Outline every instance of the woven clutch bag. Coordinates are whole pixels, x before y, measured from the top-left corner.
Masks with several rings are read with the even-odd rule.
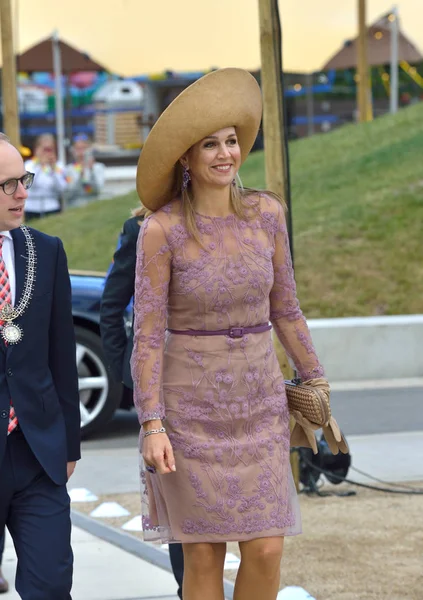
[[[297,411],[310,422],[321,427],[329,423],[331,416],[331,412],[329,400],[329,395],[324,390],[313,387],[301,383],[300,379],[294,379],[285,382],[288,405],[290,412]]]
[[[325,438],[332,453],[336,455],[339,451],[348,454],[348,445],[336,421],[331,413],[330,402],[330,390],[328,382],[323,378],[316,378],[302,383],[298,378],[285,382],[286,393],[289,411],[296,422],[291,434],[291,446],[303,446],[311,448],[316,455],[318,451],[315,433],[317,429],[322,428]]]

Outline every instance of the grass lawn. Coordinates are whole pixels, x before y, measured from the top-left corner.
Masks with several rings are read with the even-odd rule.
[[[402,110],[395,116],[388,115],[366,124],[346,126],[329,134],[317,135],[291,143],[290,148],[295,267],[300,301],[307,318],[359,315],[408,314],[423,313],[423,102],[415,106]],[[40,220],[37,224],[38,229],[62,238],[68,254],[70,267],[77,269],[106,270],[114,250],[118,233],[131,208],[139,204],[135,193],[70,210],[65,214]],[[241,173],[244,186],[265,188],[263,152],[257,152],[250,156]]]

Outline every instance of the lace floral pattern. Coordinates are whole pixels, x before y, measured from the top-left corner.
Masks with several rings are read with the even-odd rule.
[[[145,220],[139,236],[135,301],[134,350],[131,363],[134,382],[134,398],[140,423],[155,418],[166,419],[166,427],[175,453],[177,472],[167,476],[151,475],[144,470],[141,457],[141,472],[144,539],[168,541],[221,541],[250,539],[261,536],[297,534],[301,528],[298,505],[289,466],[289,422],[284,383],[269,332],[245,335],[241,338],[167,335],[166,328],[178,330],[214,330],[272,322],[275,331],[303,379],[322,376],[323,370],[317,359],[306,323],[298,304],[283,209],[274,199],[262,195],[245,220],[237,217],[217,218],[196,216],[203,246],[189,238],[177,199]]]

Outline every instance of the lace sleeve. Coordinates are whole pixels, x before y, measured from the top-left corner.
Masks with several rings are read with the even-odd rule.
[[[171,255],[163,229],[155,217],[151,216],[141,227],[137,245],[137,258],[134,309],[134,345],[131,361],[131,369],[134,386],[134,403],[137,411],[140,424],[152,419],[164,419],[165,413],[162,391],[162,375],[164,343],[167,317],[167,304],[170,273]]]
[[[278,213],[275,224],[275,253],[273,258],[274,274],[274,284],[270,296],[270,318],[276,334],[288,356],[292,360],[299,375],[303,381],[323,376],[324,372],[322,367],[317,358],[308,327],[299,305],[296,293],[296,287],[289,245],[289,241],[285,218],[282,206],[278,203]]]

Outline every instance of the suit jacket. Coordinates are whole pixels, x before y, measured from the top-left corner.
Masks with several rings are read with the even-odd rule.
[[[134,217],[127,220],[124,224],[117,250],[114,255],[114,262],[106,281],[102,297],[100,313],[100,326],[104,352],[111,372],[116,381],[124,383],[127,387],[132,389],[133,385],[130,367],[130,361],[133,345],[133,327],[128,338],[124,325],[124,313],[134,294],[136,263],[136,249],[141,217]]]
[[[23,329],[23,337],[17,345],[5,344],[1,338],[0,344],[0,465],[3,459],[6,446],[10,399],[12,399],[19,424],[30,447],[49,477],[58,485],[66,483],[67,477],[66,462],[80,459],[80,422],[78,380],[71,302],[71,290],[66,257],[62,243],[59,239],[30,228],[37,254],[36,277],[33,295],[25,312],[14,321]],[[23,292],[27,260],[25,238],[23,231],[19,228],[11,231],[14,244],[16,283],[16,307]]]

